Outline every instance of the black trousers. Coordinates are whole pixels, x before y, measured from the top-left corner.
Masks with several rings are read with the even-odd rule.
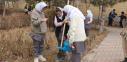
[[[89,33],[90,29],[85,29],[86,36],[89,37]]]
[[[113,19],[109,17],[109,21],[108,25],[111,26],[112,26],[113,20]]]
[[[121,20],[119,23],[121,28],[123,28],[123,25]]]

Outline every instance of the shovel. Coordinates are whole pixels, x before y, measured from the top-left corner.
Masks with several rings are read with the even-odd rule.
[[[72,51],[71,52],[70,48],[68,41],[70,40],[65,41],[64,43],[64,47],[62,47],[63,44],[63,40],[65,28],[66,24],[64,24],[63,33],[62,33],[61,46],[56,48],[67,51],[71,53]]]

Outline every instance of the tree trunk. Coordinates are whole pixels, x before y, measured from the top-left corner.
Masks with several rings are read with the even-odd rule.
[[[17,10],[15,11],[18,11],[18,2],[17,0],[17,4],[16,7],[17,5]]]
[[[87,1],[89,0],[85,0],[86,10],[87,11],[90,6],[90,2]]]
[[[49,10],[50,8],[50,0],[49,2]]]
[[[100,20],[100,16],[101,12],[100,14],[101,10],[101,6],[99,4],[99,11],[98,20]]]
[[[9,2],[7,2],[8,6],[9,9]]]
[[[74,7],[75,0],[73,0],[73,5]]]
[[[67,5],[69,5],[69,0],[67,1]]]
[[[5,3],[4,1],[3,8],[3,16],[5,16],[5,10],[6,12],[5,7]]]
[[[99,11],[98,20],[100,20],[101,8],[101,4],[100,2],[99,5]],[[99,1],[101,2],[101,0]]]
[[[86,12],[88,9],[87,2],[86,4],[85,2],[86,8]]]
[[[79,6],[79,0],[77,0],[77,9]]]
[[[88,9],[87,0],[85,0],[86,10],[87,12]]]
[[[12,8],[14,8],[14,5],[12,0]]]
[[[102,7],[102,14],[101,23],[100,27],[99,32],[103,32],[104,30],[104,26],[105,16],[106,8],[106,4],[103,4]]]

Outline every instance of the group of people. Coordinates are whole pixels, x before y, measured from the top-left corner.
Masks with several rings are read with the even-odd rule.
[[[125,28],[126,26],[126,14],[123,12],[121,12],[121,16],[119,16],[120,18],[120,22],[119,23],[121,28]],[[117,10],[113,9],[113,11],[111,11],[108,18],[109,18],[109,22],[108,25],[111,26],[112,26],[114,19],[117,15],[115,11]]]
[[[77,8],[73,6],[69,5],[65,5],[67,6],[64,6],[64,8],[59,8],[61,7],[56,8],[56,15],[54,20],[55,28],[56,26],[55,30],[55,34],[58,42],[58,46],[60,47],[62,36],[64,25],[65,24],[66,24],[64,34],[63,41],[69,40],[69,45],[71,49],[73,45],[75,48],[76,49],[72,50],[72,62],[81,62],[81,58],[80,53],[83,53],[86,49],[85,41],[86,39],[89,35],[89,31],[91,28],[91,24],[93,20],[93,15],[91,11],[89,10],[87,10],[86,15],[83,15],[81,11]],[[33,40],[33,46],[34,58],[34,62],[39,62],[39,60],[44,61],[46,61],[46,59],[42,56],[44,40],[45,40],[45,36],[47,31],[47,28],[46,21],[48,21],[48,18],[45,18],[44,11],[46,11],[47,6],[46,3],[42,2],[38,3],[37,3],[35,7],[31,13],[31,32],[30,36]],[[56,62],[60,62],[61,60],[66,58],[66,51],[62,50],[59,50],[59,52],[56,56]]]
[[[27,6],[27,4],[24,8],[24,10],[25,14],[29,14],[30,11],[31,13],[32,8],[31,4],[28,8]]]

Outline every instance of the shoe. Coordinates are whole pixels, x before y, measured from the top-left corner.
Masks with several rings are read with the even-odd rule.
[[[46,59],[41,55],[39,55],[38,59],[42,61],[46,61]]]
[[[65,60],[66,57],[67,56],[60,53],[58,53],[56,57],[56,62],[60,62],[61,60]]]
[[[59,61],[63,58],[61,58],[62,56],[59,52],[56,57],[56,61]]]
[[[63,55],[62,58],[62,60],[65,60],[66,59],[66,55]]]
[[[34,58],[34,62],[39,62],[38,59],[39,58]]]

